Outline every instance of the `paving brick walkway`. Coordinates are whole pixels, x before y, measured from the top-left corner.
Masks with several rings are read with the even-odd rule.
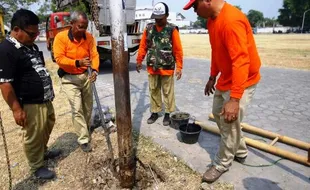
[[[310,72],[297,70],[272,68],[263,67],[261,70],[262,75],[262,79],[257,88],[255,95],[244,122],[254,126],[304,141],[310,143]],[[178,131],[169,127],[164,127],[162,124],[163,117],[160,117],[157,122],[151,125],[146,124],[146,121],[149,116],[149,98],[146,68],[139,75],[135,70],[135,64],[131,62],[130,67],[131,104],[133,125],[135,129],[144,135],[152,137],[154,141],[158,143],[186,162],[191,168],[201,173],[206,170],[218,148],[219,141],[219,137],[206,132],[201,133],[198,143],[191,145],[180,142],[180,135]],[[283,160],[275,165],[268,167],[250,167],[234,162],[229,172],[227,172],[219,179],[234,184],[235,189],[310,189],[310,168],[287,160]],[[199,59],[185,59],[182,79],[176,82],[176,97],[177,109],[189,113],[197,118],[197,119],[215,127],[215,123],[208,121],[208,115],[211,111],[212,101],[212,97],[208,97],[204,96],[203,92],[205,84],[209,76],[209,71],[210,61]],[[105,67],[99,76],[97,86],[102,103],[114,108],[114,100],[113,75],[110,67]],[[253,148],[249,148],[250,152],[246,163],[253,165],[269,164],[279,159],[279,157],[263,152]],[[302,155],[307,156],[305,151],[282,144],[277,143],[276,146]],[[244,135],[256,139],[271,142],[270,140],[248,134]]]

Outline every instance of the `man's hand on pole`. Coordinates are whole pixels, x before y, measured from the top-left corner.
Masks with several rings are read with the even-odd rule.
[[[97,78],[98,73],[97,72],[93,70],[91,73],[91,76],[90,74],[89,78],[91,82],[95,82]]]

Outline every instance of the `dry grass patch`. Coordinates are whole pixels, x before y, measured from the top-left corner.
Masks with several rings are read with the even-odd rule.
[[[259,54],[263,65],[267,66],[299,69],[306,70],[310,70],[310,35],[306,34],[284,34],[280,35],[274,34],[270,34],[268,35],[255,35],[256,44],[258,49]],[[182,43],[184,50],[184,55],[187,57],[191,57],[211,59],[211,49],[209,41],[209,34],[185,34],[181,36]]]

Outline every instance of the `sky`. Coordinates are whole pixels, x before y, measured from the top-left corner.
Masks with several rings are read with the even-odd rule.
[[[247,13],[249,10],[254,9],[259,11],[263,13],[264,17],[268,17],[270,18],[279,16],[278,9],[282,8],[283,2],[283,0],[227,0],[225,1],[233,5],[239,5],[242,9],[243,12]],[[197,17],[196,13],[192,9],[185,11],[183,9],[184,5],[190,0],[154,0],[154,3],[161,2],[165,2],[168,6],[171,12],[177,12],[183,14],[186,18],[186,20],[196,21]],[[137,0],[137,6],[152,5],[152,0]]]
[[[279,14],[277,10],[281,8],[283,4],[283,0],[225,0],[229,3],[233,5],[239,5],[244,13],[247,13],[250,9],[254,9],[259,11],[263,13],[264,17],[268,17],[270,18],[275,17],[276,19]],[[183,14],[186,18],[186,20],[195,21],[197,20],[197,16],[195,12],[191,9],[187,11],[183,10],[184,5],[190,0],[154,0],[154,3],[161,2],[165,2],[169,7],[170,11],[175,12],[177,12]],[[137,0],[137,6],[151,6],[152,4],[152,0]],[[30,8],[33,10],[37,9],[37,8],[36,4]],[[40,0],[41,2],[45,0]]]

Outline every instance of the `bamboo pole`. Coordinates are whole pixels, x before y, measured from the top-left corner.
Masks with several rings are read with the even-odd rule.
[[[279,137],[276,137],[270,144],[272,147],[279,139]]]
[[[253,147],[264,151],[281,157],[284,158],[303,164],[307,166],[310,166],[310,149],[308,152],[308,158],[282,149],[272,146],[268,144],[264,143],[245,137],[245,140],[246,144]],[[196,121],[195,124],[197,124],[200,126],[205,130],[215,134],[220,134],[219,129],[214,127],[211,127],[201,122]]]
[[[309,148],[310,150],[310,143],[305,142],[289,137],[285,136],[275,133],[265,130],[249,125],[245,123],[241,123],[242,131],[250,133],[255,134],[271,139],[279,138],[278,141],[290,145],[294,146],[307,151]],[[210,119],[214,120],[214,118],[213,114],[210,114],[209,117]]]

